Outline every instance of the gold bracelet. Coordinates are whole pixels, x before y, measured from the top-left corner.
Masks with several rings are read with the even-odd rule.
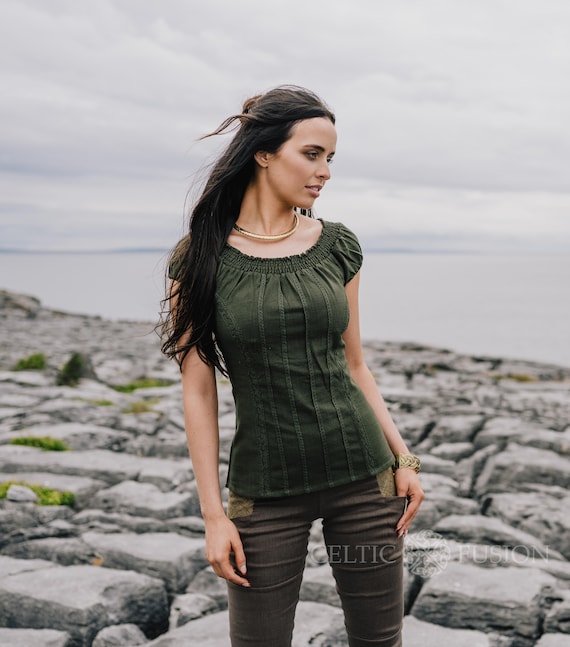
[[[413,469],[418,474],[421,468],[421,463],[420,458],[416,456],[411,454],[396,454],[395,459],[394,470],[402,468],[409,468]]]

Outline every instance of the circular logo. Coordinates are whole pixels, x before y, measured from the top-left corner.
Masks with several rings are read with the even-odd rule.
[[[404,562],[405,566],[410,573],[424,578],[428,578],[442,571],[447,565],[449,561],[451,553],[448,543],[442,536],[435,532],[430,530],[421,530],[419,532],[407,535],[404,542]]]

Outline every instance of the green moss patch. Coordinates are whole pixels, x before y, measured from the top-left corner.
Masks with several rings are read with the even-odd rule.
[[[19,481],[5,481],[0,483],[0,499],[5,499],[8,491],[11,485],[19,485],[27,487],[33,491],[38,497],[38,504],[46,506],[51,505],[64,505],[72,507],[75,505],[75,496],[72,492],[66,491],[61,491],[51,488]]]
[[[13,438],[10,442],[14,445],[19,445],[40,448],[47,451],[68,451],[70,448],[64,441],[47,436],[40,437],[38,436],[26,436],[20,437]]]
[[[61,386],[76,386],[83,373],[84,365],[84,359],[79,353],[74,352],[69,359],[58,372],[56,383]]]
[[[112,387],[116,391],[124,393],[131,393],[138,389],[158,387],[164,387],[172,385],[174,382],[170,380],[143,377],[125,385],[116,385]]]
[[[505,378],[513,380],[520,382],[535,382],[539,380],[535,377],[527,374],[521,373],[509,373]]]
[[[36,370],[41,370],[45,369],[47,364],[45,355],[42,353],[36,353],[28,356],[28,357],[20,359],[14,366],[12,369],[13,371]]]
[[[152,399],[150,400],[146,400],[136,401],[132,403],[129,407],[123,410],[124,413],[128,413],[137,414],[146,413],[154,411],[152,406],[160,401],[157,399]]]

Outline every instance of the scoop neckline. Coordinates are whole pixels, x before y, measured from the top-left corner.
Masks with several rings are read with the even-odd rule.
[[[225,247],[235,251],[239,254],[247,258],[258,260],[276,260],[289,259],[308,254],[311,250],[319,244],[323,236],[324,231],[325,227],[325,221],[319,217],[315,219],[320,221],[322,226],[321,231],[316,241],[310,246],[305,250],[296,254],[283,256],[271,257],[267,257],[255,256],[242,252],[242,251],[226,242]]]
[[[302,252],[293,255],[273,257],[260,257],[247,254],[226,242],[221,255],[221,260],[233,267],[245,270],[274,272],[299,269],[313,265],[315,262],[323,260],[328,254],[338,235],[338,231],[334,224],[318,218],[322,225],[321,231],[317,240],[312,245]]]

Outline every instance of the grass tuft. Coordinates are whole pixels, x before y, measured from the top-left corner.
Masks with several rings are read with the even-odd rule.
[[[58,372],[56,384],[62,386],[73,386],[77,385],[81,377],[84,365],[84,360],[80,354],[76,352],[74,352],[69,359]]]
[[[72,492],[66,491],[61,491],[51,488],[19,481],[6,481],[0,483],[0,499],[5,499],[8,491],[11,485],[21,485],[30,488],[38,497],[38,504],[43,506],[56,505],[64,505],[72,507],[75,505],[75,496]]]
[[[159,399],[154,399],[150,400],[146,400],[136,401],[132,403],[129,407],[123,410],[123,413],[138,414],[151,412],[155,411],[154,410],[151,405],[158,403]]]
[[[527,374],[521,373],[508,373],[505,378],[521,382],[535,382],[539,380],[535,377]]]
[[[41,370],[45,369],[47,364],[45,355],[42,353],[36,353],[28,356],[28,357],[20,359],[14,366],[12,369],[13,371],[36,370]]]
[[[150,378],[144,377],[133,381],[133,382],[123,385],[116,385],[111,387],[118,392],[127,393],[131,393],[138,389],[158,387],[164,387],[172,385],[174,382],[166,379]]]
[[[41,436],[25,436],[21,437],[18,437],[11,439],[10,443],[14,445],[28,446],[33,447],[40,448],[47,451],[68,451],[70,448],[66,443],[58,439],[47,436],[39,437]]]

